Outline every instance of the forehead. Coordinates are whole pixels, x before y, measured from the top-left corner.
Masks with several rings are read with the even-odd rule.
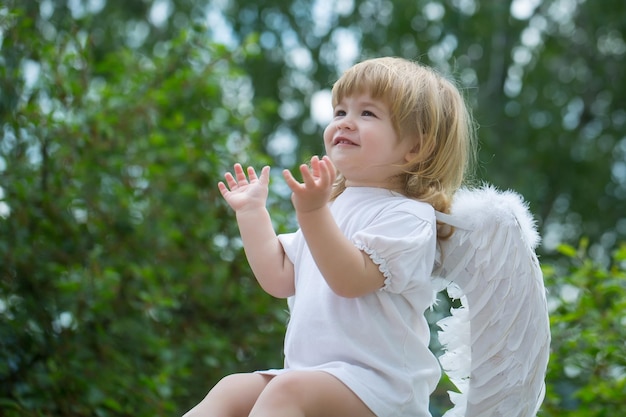
[[[386,95],[383,90],[372,88],[368,86],[359,86],[359,87],[352,85],[351,88],[343,88],[333,89],[332,100],[332,105],[335,106],[348,101],[358,102],[361,104],[370,104],[380,106],[388,107],[389,102],[387,93]]]
[[[369,92],[360,92],[352,94],[346,95],[340,98],[335,102],[333,103],[334,107],[339,106],[354,105],[362,107],[370,106],[372,107],[376,107],[380,109],[387,109],[388,107],[386,101],[380,98],[376,98],[372,96]]]
[[[385,101],[392,95],[394,90],[399,87],[398,82],[399,74],[389,66],[377,61],[366,61],[366,62],[358,64],[346,71],[337,81],[333,87],[333,102],[338,101],[345,97],[363,94],[369,94],[372,98]]]

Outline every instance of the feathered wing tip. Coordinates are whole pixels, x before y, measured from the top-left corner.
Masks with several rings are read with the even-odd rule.
[[[536,221],[530,212],[528,204],[521,195],[512,190],[502,191],[489,184],[485,184],[481,187],[475,189],[463,188],[458,191],[453,202],[452,214],[456,217],[467,219],[478,225],[488,222],[493,218],[504,223],[508,226],[518,225],[523,239],[533,251],[540,244],[540,236],[537,230]]]
[[[449,282],[448,293],[453,298],[461,300],[462,307],[451,310],[451,315],[438,322],[441,329],[439,337],[445,353],[439,358],[443,368],[460,393],[449,393],[454,406],[444,417],[487,417],[494,416],[530,417],[535,415],[543,400],[550,339],[549,321],[542,274],[534,250],[540,241],[534,220],[521,196],[511,191],[502,192],[487,184],[480,189],[460,189],[454,200],[451,215],[438,214],[439,220],[455,226],[456,230],[451,239],[441,241],[441,264],[433,275],[435,280],[443,278]]]

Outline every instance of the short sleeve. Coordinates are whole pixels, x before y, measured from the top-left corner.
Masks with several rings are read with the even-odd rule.
[[[356,247],[368,254],[374,263],[378,265],[385,278],[384,285],[381,289],[394,293],[400,293],[416,286],[429,285],[431,273],[435,262],[436,244],[436,222],[433,214],[432,219],[420,217],[414,213],[405,211],[392,211],[382,216],[365,228],[357,232],[352,236],[352,240]]]
[[[299,229],[297,232],[282,234],[278,235],[278,238],[289,260],[294,264],[299,250],[300,243],[303,237],[301,232]]]

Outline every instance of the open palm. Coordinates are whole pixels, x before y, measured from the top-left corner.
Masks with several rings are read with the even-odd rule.
[[[315,210],[325,206],[328,202],[336,176],[335,168],[329,158],[325,156],[321,159],[317,156],[313,156],[311,160],[311,168],[304,164],[300,166],[300,171],[302,175],[303,179],[302,183],[298,182],[288,170],[283,170],[283,175],[287,184],[290,188],[292,192],[292,201],[296,210],[303,213]]]
[[[253,167],[247,167],[247,176],[240,164],[234,164],[234,175],[229,172],[224,175],[226,183],[222,182],[218,182],[218,187],[223,197],[233,210],[238,211],[253,209],[265,206],[268,195],[269,174],[270,170],[269,166],[263,167],[260,176],[258,177]]]

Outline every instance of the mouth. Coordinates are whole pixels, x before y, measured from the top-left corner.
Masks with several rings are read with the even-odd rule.
[[[344,137],[338,137],[333,140],[333,145],[346,145],[355,146],[358,145],[354,142]]]

